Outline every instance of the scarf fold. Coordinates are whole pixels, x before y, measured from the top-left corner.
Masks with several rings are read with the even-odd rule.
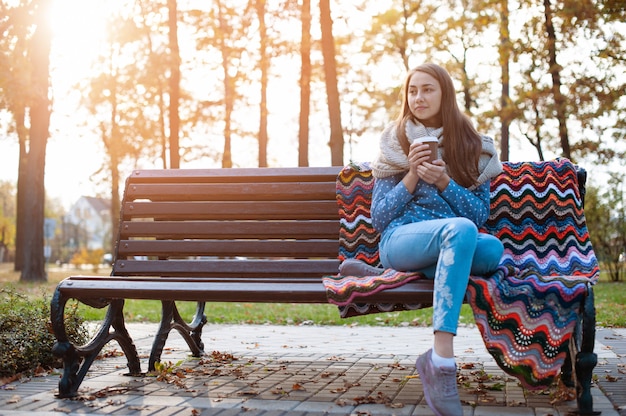
[[[392,123],[384,129],[381,137],[379,155],[372,165],[373,175],[377,178],[382,178],[409,171],[409,165],[407,156],[404,152],[399,142],[396,132],[396,124]],[[472,189],[498,175],[502,170],[502,166],[499,160],[493,139],[487,136],[481,135],[482,141],[482,152],[480,157],[478,166],[479,174],[476,185],[469,189]],[[405,130],[410,143],[414,142],[418,138],[429,136],[433,136],[439,138],[438,158],[442,158],[442,148],[441,143],[443,128],[434,129],[426,127],[420,123],[409,120],[406,124]]]

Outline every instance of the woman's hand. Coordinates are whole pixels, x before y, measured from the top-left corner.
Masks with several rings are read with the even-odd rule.
[[[437,159],[430,163],[431,152],[428,145],[422,143],[414,142],[410,147],[408,157],[409,167],[409,171],[402,180],[410,193],[414,192],[416,186],[420,179],[430,184],[434,184],[441,192],[448,186],[450,179],[447,174],[445,161]]]
[[[442,192],[448,185],[450,181],[450,178],[447,173],[446,169],[446,165],[444,161],[440,159],[435,159],[432,163],[426,162],[421,163],[420,165],[416,167],[416,172],[419,178],[430,184],[434,184]]]
[[[431,156],[431,152],[428,145],[423,143],[415,142],[409,148],[408,160],[411,171],[418,176],[417,168],[424,163],[429,161]]]
[[[409,171],[402,180],[409,193],[413,193],[420,179],[418,172],[418,167],[423,163],[429,160],[430,156],[430,151],[428,145],[415,142],[410,145],[408,157]]]

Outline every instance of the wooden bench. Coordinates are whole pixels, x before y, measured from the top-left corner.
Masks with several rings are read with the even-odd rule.
[[[179,170],[136,170],[127,178],[122,206],[111,277],[70,276],[58,284],[51,302],[52,327],[57,340],[53,352],[63,359],[64,369],[59,385],[59,397],[74,397],[90,366],[106,343],[116,340],[127,357],[130,375],[141,375],[140,361],[131,337],[124,325],[124,299],[154,299],[162,301],[162,319],[149,357],[148,370],[153,370],[160,358],[169,333],[174,329],[183,336],[194,356],[203,355],[202,327],[207,322],[204,302],[328,303],[327,294],[321,282],[321,276],[338,274],[339,221],[336,197],[336,180],[341,167],[317,168],[270,168]],[[76,346],[71,343],[65,329],[64,312],[68,299],[76,299],[92,307],[109,308],[100,329],[87,346]],[[430,303],[432,299],[432,282],[424,279],[411,282],[401,287],[380,292],[365,300],[375,303]],[[591,412],[590,382],[593,365],[580,366],[578,356],[574,357],[563,370],[564,380],[571,385],[577,371],[578,404],[581,411]],[[595,357],[593,347],[595,326],[592,291],[590,287],[573,346]],[[198,301],[195,315],[189,324],[178,312],[175,301]],[[577,193],[584,195],[584,171],[580,169]]]

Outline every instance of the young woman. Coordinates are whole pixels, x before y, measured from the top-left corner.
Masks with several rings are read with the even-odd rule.
[[[423,64],[409,72],[403,87],[403,106],[398,119],[383,131],[380,143],[380,153],[373,165],[373,172],[376,179],[371,210],[374,227],[381,233],[379,252],[383,266],[402,271],[420,271],[434,280],[433,317],[434,346],[417,359],[416,365],[428,404],[437,415],[454,416],[463,414],[456,384],[456,363],[454,358],[453,339],[456,333],[460,312],[470,275],[485,275],[495,271],[504,250],[501,242],[493,236],[477,232],[489,216],[490,198],[489,181],[502,170],[492,138],[478,134],[471,122],[459,109],[452,80],[446,70],[434,64]],[[438,137],[438,154],[436,160],[429,162],[430,151],[427,145],[415,141],[424,136]]]

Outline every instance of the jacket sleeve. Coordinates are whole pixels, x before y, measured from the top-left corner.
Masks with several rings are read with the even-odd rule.
[[[401,181],[402,174],[376,179],[373,193],[371,211],[372,224],[378,232],[383,232],[384,230],[394,218],[398,217],[404,209],[407,203],[411,201],[413,197],[408,191]]]

